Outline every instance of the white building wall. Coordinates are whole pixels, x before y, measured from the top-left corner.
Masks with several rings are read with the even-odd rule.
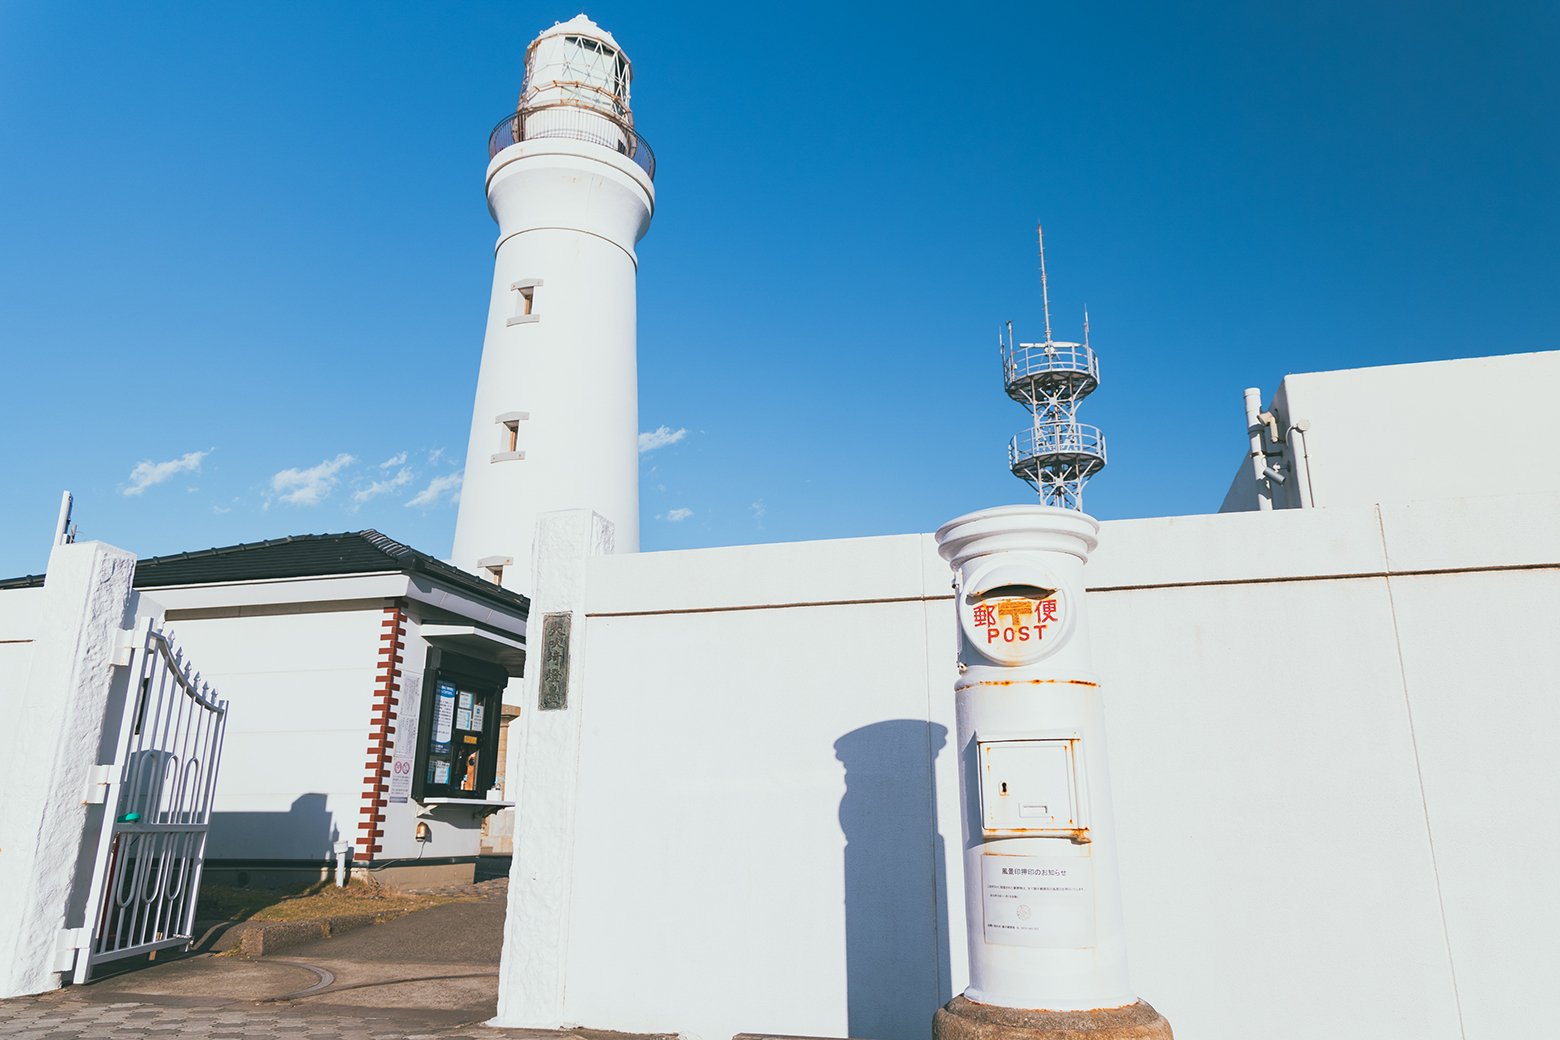
[[[1471,1036],[1509,1036],[1536,1031],[1533,995],[1551,990],[1560,967],[1560,831],[1554,827],[1560,771],[1553,744],[1560,722],[1560,642],[1546,631],[1560,615],[1560,571],[1552,570],[1431,575],[1391,581],[1392,604],[1403,639],[1403,669],[1411,705],[1427,816],[1444,903],[1445,922],[1460,1003]]]
[[[37,620],[42,609],[44,593],[42,587],[33,589],[0,590],[0,717],[13,718],[11,713],[20,709],[20,699],[27,680],[34,642],[37,637]]]
[[[1541,823],[1560,799],[1560,773],[1544,743],[1557,719],[1550,619],[1560,613],[1560,495],[1107,523],[1088,572],[1096,658],[1104,678],[1134,986],[1187,1037],[1383,1036],[1478,1037],[1535,1029],[1534,995],[1560,971],[1559,839]],[[956,757],[950,745],[954,648],[948,573],[927,535],[592,558],[588,565],[581,744],[577,772],[525,773],[523,802],[555,798],[577,783],[572,874],[556,895],[567,903],[562,1022],[723,1038],[740,1031],[891,1038],[926,1036],[934,1007],[965,986]]]
[[[174,618],[170,623],[178,641],[201,666],[204,675],[231,704],[208,847],[209,858],[328,861],[334,840],[355,840],[359,819],[382,611],[379,603],[303,612],[271,613],[233,608],[226,617]]]
[[[1310,468],[1310,485],[1317,506],[1357,505],[1430,499],[1475,497],[1496,490],[1502,493],[1560,493],[1560,468],[1548,463],[1544,447],[1550,438],[1550,413],[1560,381],[1560,350],[1285,376],[1269,407],[1280,419],[1280,434],[1297,421],[1310,424],[1303,437]],[[1257,510],[1256,485],[1244,461],[1222,506],[1223,511]],[[1300,505],[1296,476],[1274,489],[1275,504],[1280,507]],[[1232,440],[1244,440],[1238,402],[1231,398]]]

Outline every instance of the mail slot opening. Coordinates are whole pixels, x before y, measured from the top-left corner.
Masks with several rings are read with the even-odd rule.
[[[1029,584],[1005,584],[981,591],[972,593],[967,597],[968,602],[973,603],[986,599],[1005,598],[1023,598],[1033,600],[1045,600],[1055,595],[1056,590]]]

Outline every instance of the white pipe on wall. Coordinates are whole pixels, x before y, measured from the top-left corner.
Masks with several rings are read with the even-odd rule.
[[[1291,425],[1286,432],[1285,439],[1290,444],[1296,473],[1296,488],[1302,509],[1315,507],[1314,494],[1311,478],[1311,468],[1305,435],[1311,424],[1307,421],[1300,421]]]
[[[1250,445],[1250,456],[1253,478],[1256,483],[1258,509],[1265,511],[1272,509],[1271,487],[1265,475],[1266,461],[1262,443],[1263,424],[1260,418],[1261,408],[1261,389],[1253,387],[1244,389],[1244,401]]]

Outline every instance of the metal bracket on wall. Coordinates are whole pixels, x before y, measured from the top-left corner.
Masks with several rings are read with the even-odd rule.
[[[114,768],[113,764],[98,764],[93,766],[88,776],[86,789],[83,799],[83,804],[106,804],[108,791],[113,782]]]

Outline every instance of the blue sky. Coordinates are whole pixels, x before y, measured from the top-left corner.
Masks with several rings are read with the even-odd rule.
[[[585,8],[633,57],[636,120],[658,155],[656,220],[640,249],[640,426],[687,433],[642,457],[645,549],[929,530],[955,514],[1029,495],[1006,471],[1003,446],[1025,417],[1001,392],[995,338],[1003,319],[1037,339],[1041,312],[1032,225],[1045,220],[1056,333],[1075,336],[1087,303],[1105,383],[1081,414],[1107,431],[1112,463],[1087,491],[1088,510],[1104,519],[1216,510],[1242,453],[1241,389],[1294,372],[1554,348],[1560,307],[1559,7],[1542,4],[992,4],[959,16],[948,5],[671,5],[611,2]],[[75,491],[80,532],[149,555],[296,533],[377,528],[434,554],[448,553],[487,302],[494,232],[481,192],[487,130],[515,104],[526,42],[580,7],[555,4],[30,4],[0,3],[0,443],[0,575],[41,570],[61,488]],[[1499,426],[1498,387],[1472,387],[1467,422]]]

